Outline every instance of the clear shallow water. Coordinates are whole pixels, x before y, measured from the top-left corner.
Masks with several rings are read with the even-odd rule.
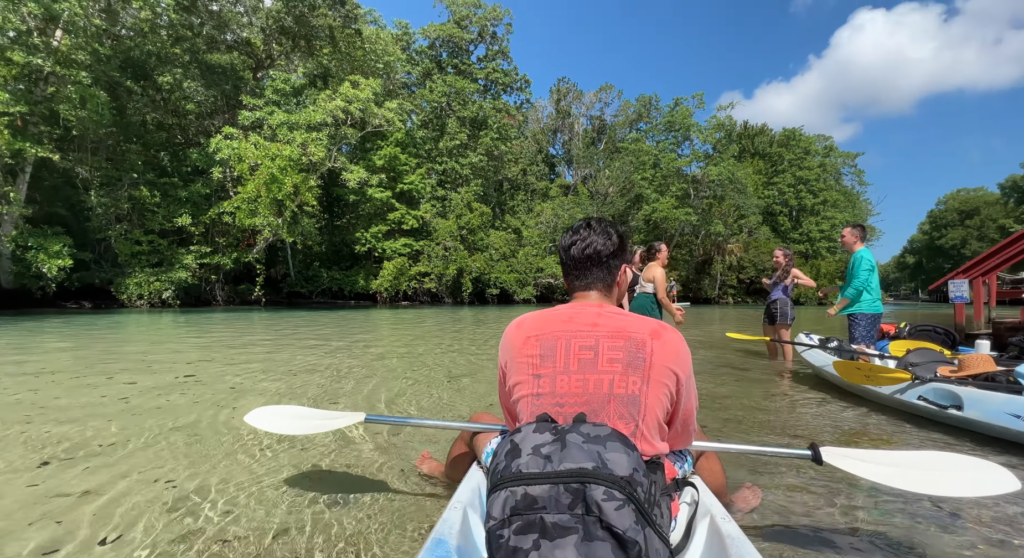
[[[495,389],[496,344],[511,319],[536,307],[415,308],[319,310],[249,309],[0,314],[0,556],[207,557],[391,557],[416,553],[452,491],[417,477],[411,463],[424,448],[444,456],[454,432],[367,425],[315,436],[287,437],[256,431],[241,420],[246,412],[261,405],[291,403],[331,409],[461,420],[478,409],[500,414]],[[764,502],[740,523],[765,556],[1021,556],[1024,551],[1024,493],[970,500],[923,497],[875,485],[830,468],[797,461],[723,454],[730,483],[755,482],[764,489]],[[761,307],[692,307],[683,328],[694,357],[701,408],[698,419],[710,437],[717,440],[804,447],[810,442],[853,447],[938,449],[968,453],[1001,463],[1024,479],[1024,448],[877,406],[819,380],[799,360],[792,369],[765,360],[763,343],[726,339],[727,330],[759,335]],[[796,329],[844,336],[844,321],[824,319],[822,308],[798,308]],[[887,319],[949,322],[950,308],[894,305]]]

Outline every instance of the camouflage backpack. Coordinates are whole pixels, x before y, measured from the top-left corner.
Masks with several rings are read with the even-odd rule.
[[[692,481],[683,478],[667,483],[663,461],[659,458],[644,461],[636,446],[622,433],[604,424],[587,422],[584,413],[578,414],[570,425],[560,425],[545,412],[532,423],[525,424],[510,432],[498,445],[489,464],[485,524],[487,556],[491,558],[532,558],[537,556],[625,558],[669,558],[686,546],[696,512],[691,513],[682,538],[674,548],[670,541],[671,506],[674,495],[688,487],[698,491]]]

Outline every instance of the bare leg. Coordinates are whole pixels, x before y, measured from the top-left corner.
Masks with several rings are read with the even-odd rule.
[[[774,327],[776,338],[785,341],[789,341],[791,332],[791,324],[778,324]],[[793,346],[788,344],[780,344],[782,348],[783,358],[785,362],[792,362],[793,358]]]
[[[746,483],[731,496],[728,492],[727,482],[723,465],[715,453],[704,451],[694,451],[694,471],[732,515],[737,519],[758,506],[762,497],[762,492],[760,488],[750,483]],[[698,425],[695,440],[708,440]]]
[[[778,357],[777,344],[771,341],[766,341],[766,343],[769,359],[775,361]],[[762,327],[763,333],[765,337],[774,338],[775,334],[775,330],[773,326],[763,324]]]
[[[415,465],[418,471],[424,475],[444,481],[457,484],[462,480],[473,464],[478,459],[489,442],[500,433],[488,432],[479,433],[463,431],[458,434],[447,456],[446,462],[442,463],[433,457],[429,451],[424,451],[416,461]],[[469,422],[476,422],[496,424],[504,423],[503,419],[486,412],[479,412],[471,415]]]
[[[870,347],[862,345],[852,345],[853,349],[858,351],[865,352],[869,352],[874,351],[874,347]],[[870,357],[863,355],[855,355],[860,362],[866,362],[870,363]]]

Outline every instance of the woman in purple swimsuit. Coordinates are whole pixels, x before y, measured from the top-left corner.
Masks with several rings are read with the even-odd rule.
[[[794,305],[791,297],[793,286],[816,287],[816,283],[795,267],[792,251],[784,246],[774,249],[772,263],[776,271],[771,279],[762,279],[764,286],[770,291],[763,316],[763,332],[766,337],[786,341],[790,341],[790,330],[795,318]],[[775,361],[778,357],[778,349],[777,345],[781,345],[784,361],[792,361],[793,353],[792,344],[780,344],[769,341],[766,342],[769,358]]]

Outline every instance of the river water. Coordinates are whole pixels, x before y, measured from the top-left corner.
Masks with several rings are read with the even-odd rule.
[[[100,557],[394,557],[414,555],[443,509],[452,490],[420,478],[411,465],[423,448],[444,456],[454,432],[366,425],[313,436],[278,436],[255,430],[241,420],[248,410],[268,404],[296,404],[329,409],[459,420],[480,409],[500,415],[495,389],[497,344],[508,321],[537,306],[314,309],[251,309],[26,313],[0,315],[0,556]],[[751,481],[765,489],[762,506],[739,522],[764,556],[1021,556],[1024,552],[1024,492],[984,499],[935,498],[887,489],[834,469],[791,460],[723,454],[731,485]],[[1022,447],[879,407],[816,378],[800,360],[791,369],[765,360],[763,343],[726,339],[725,331],[760,334],[760,307],[692,307],[682,328],[693,354],[700,400],[699,421],[712,440],[804,447],[811,441],[833,446],[951,450],[994,460],[1024,478]],[[845,321],[825,319],[823,307],[798,309],[796,329],[845,336]],[[886,319],[948,322],[952,313],[948,306],[893,305]]]

